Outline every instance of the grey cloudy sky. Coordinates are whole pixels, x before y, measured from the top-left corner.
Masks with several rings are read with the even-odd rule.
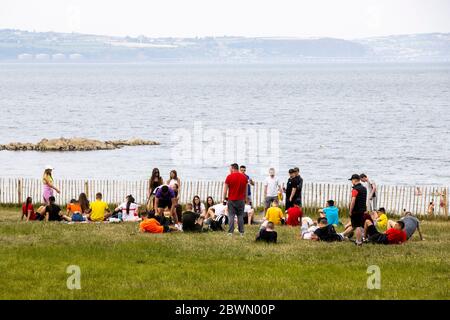
[[[439,32],[450,32],[450,0],[444,0],[256,0],[162,0],[158,1],[144,0],[111,1],[103,0],[42,0],[38,1],[20,0],[2,0],[0,7],[0,28],[9,28],[42,31],[75,32],[111,35],[130,36],[144,35],[153,37],[168,36],[180,37],[205,36],[276,36],[299,37],[328,36],[332,37],[349,38],[396,34]]]

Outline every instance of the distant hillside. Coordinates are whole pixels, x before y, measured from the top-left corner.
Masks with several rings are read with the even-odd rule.
[[[130,62],[144,61],[185,62],[291,62],[314,61],[450,61],[450,34],[429,34],[396,36],[361,39],[351,41],[331,38],[300,39],[290,38],[255,38],[233,37],[181,38],[115,37],[79,34],[74,33],[32,32],[5,29],[0,31],[0,61],[42,62],[107,61]]]

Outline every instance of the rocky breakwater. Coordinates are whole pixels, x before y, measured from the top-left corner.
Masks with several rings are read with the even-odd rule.
[[[61,138],[57,139],[43,139],[39,142],[35,144],[31,143],[11,143],[3,145],[0,145],[0,151],[6,150],[9,151],[81,151],[104,150],[109,150],[118,149],[127,146],[159,145],[159,143],[155,141],[139,139],[103,141],[83,138]]]

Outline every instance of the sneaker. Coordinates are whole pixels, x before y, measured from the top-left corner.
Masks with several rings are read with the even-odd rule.
[[[243,237],[244,237],[244,233],[240,233],[240,236]]]

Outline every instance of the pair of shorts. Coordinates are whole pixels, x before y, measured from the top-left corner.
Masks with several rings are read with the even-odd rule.
[[[172,206],[172,202],[171,199],[167,200],[169,199],[159,199],[158,204],[158,208],[163,208],[163,209],[167,207],[168,207],[170,210]]]
[[[278,196],[267,196],[265,199],[265,209],[270,208],[271,205],[274,200],[278,200]]]
[[[350,218],[351,220],[351,224],[353,228],[364,227],[364,223],[363,219],[364,217],[364,213],[353,213]]]

